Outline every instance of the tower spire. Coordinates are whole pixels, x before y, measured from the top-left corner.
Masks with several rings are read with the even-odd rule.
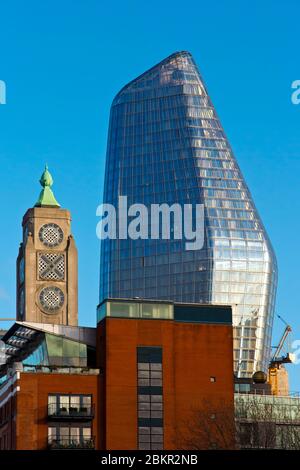
[[[46,163],[45,168],[45,169],[39,181],[42,187],[43,188],[41,192],[38,200],[34,207],[38,207],[46,206],[51,207],[60,207],[60,205],[56,200],[52,190],[51,187],[53,184],[53,180],[52,176],[49,171]]]

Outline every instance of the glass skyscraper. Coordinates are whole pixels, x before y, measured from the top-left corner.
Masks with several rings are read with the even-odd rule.
[[[277,277],[276,259],[272,247],[241,172],[208,94],[202,78],[190,53],[178,52],[170,56],[128,84],[116,95],[111,108],[104,190],[104,202],[118,206],[118,195],[128,196],[128,204],[143,203],[148,207],[154,203],[205,204],[205,242],[202,250],[186,251],[184,240],[143,239],[133,240],[103,240],[101,246],[100,301],[106,298],[130,298],[135,297],[212,304],[229,304],[233,306],[235,371],[241,377],[249,377],[257,370],[266,369],[269,359]]]

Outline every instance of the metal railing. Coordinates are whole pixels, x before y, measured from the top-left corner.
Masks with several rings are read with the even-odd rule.
[[[73,437],[61,437],[56,439],[50,438],[48,440],[48,448],[52,450],[55,449],[94,449],[95,447],[95,438],[93,437],[88,438],[78,437],[79,438]]]
[[[90,405],[83,405],[79,403],[77,405],[76,403],[69,406],[61,406],[61,407],[56,404],[48,404],[48,418],[53,418],[53,419],[57,418],[62,419],[93,419],[94,415],[94,404]]]
[[[234,394],[237,395],[250,395],[248,396],[255,395],[259,395],[271,397],[270,396],[276,397],[289,398],[300,398],[300,392],[298,391],[289,391],[289,393],[285,395],[276,395],[265,390],[253,390],[243,391],[235,389]]]

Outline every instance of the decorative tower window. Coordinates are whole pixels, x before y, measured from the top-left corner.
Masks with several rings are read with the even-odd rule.
[[[65,278],[65,257],[63,253],[55,254],[57,253],[39,253],[38,258],[38,273],[39,279],[44,280],[48,280],[63,281]]]
[[[62,229],[56,224],[54,223],[50,223],[42,226],[39,231],[39,238],[40,240],[45,246],[50,247],[57,247],[63,240],[63,233]]]
[[[63,306],[65,299],[64,293],[63,292],[60,288],[52,286],[48,287],[46,287],[41,290],[39,294],[39,301],[43,310],[47,313],[55,313]]]

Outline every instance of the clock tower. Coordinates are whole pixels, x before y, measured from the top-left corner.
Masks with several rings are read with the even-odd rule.
[[[21,243],[17,260],[17,321],[20,321],[77,326],[78,322],[78,295],[77,250],[71,231],[71,216],[69,211],[61,208],[55,198],[51,188],[53,181],[47,165],[40,179],[42,190],[35,206],[27,211],[23,218],[23,239]]]

